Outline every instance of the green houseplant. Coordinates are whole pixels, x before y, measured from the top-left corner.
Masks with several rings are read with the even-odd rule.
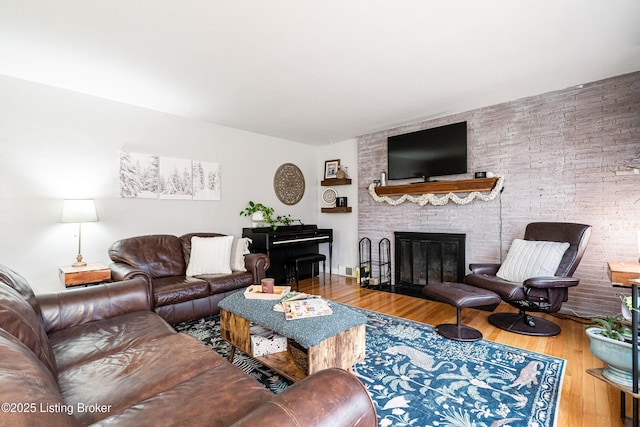
[[[592,319],[593,327],[600,329],[600,334],[608,338],[619,341],[630,341],[631,333],[631,329],[620,318],[613,316],[607,317],[597,317]]]
[[[275,210],[261,203],[256,203],[252,201],[249,201],[247,207],[240,212],[240,216],[245,216],[250,217],[254,223],[264,223],[272,227],[273,231],[277,229],[279,224],[290,225],[292,221],[290,215],[279,215],[273,219],[273,217]]]

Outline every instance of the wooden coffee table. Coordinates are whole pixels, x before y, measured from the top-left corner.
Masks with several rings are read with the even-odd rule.
[[[309,346],[304,353],[289,347],[288,351],[261,356],[253,358],[285,377],[293,381],[297,381],[317,371],[332,367],[336,367],[348,370],[365,356],[365,322],[351,327],[321,340],[318,344]],[[334,316],[347,315],[351,313],[362,315],[344,307],[340,307],[342,311],[331,315],[305,319],[289,320],[284,320],[284,313],[273,312],[273,316],[281,316],[286,326],[285,330],[280,330],[268,319],[253,316],[254,310],[248,313],[238,314],[223,308],[221,302],[220,321],[221,337],[232,345],[229,360],[233,361],[236,347],[252,358],[250,326],[256,324],[273,330],[279,334],[295,341],[298,324],[301,328],[307,327],[313,322],[321,323]],[[255,310],[271,310],[276,301],[270,302],[265,305],[263,301],[250,300],[240,301],[236,293],[236,304],[247,304],[260,307]],[[301,354],[306,358],[305,363],[296,363],[292,350],[296,352],[298,358]]]

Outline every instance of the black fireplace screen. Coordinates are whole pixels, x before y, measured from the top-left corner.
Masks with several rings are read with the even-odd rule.
[[[451,282],[461,282],[464,276],[465,268],[465,234],[437,233],[395,232],[395,286],[414,285],[422,286],[430,283]]]

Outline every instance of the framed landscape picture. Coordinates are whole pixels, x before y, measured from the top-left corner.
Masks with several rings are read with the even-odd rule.
[[[193,161],[193,200],[220,200],[221,192],[221,172],[220,163],[197,161]]]
[[[198,200],[221,200],[221,163],[200,161],[168,157],[163,157],[152,155],[119,151],[119,182],[120,198],[140,198]]]
[[[120,197],[125,198],[150,198],[154,199],[158,198],[159,157],[147,154],[137,153],[119,152],[119,171]]]
[[[193,199],[193,186],[192,161],[184,159],[164,157],[160,157],[159,166],[159,199]]]

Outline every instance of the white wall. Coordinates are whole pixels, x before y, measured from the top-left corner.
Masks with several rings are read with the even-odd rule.
[[[321,186],[318,190],[317,200],[319,213],[321,207],[327,207],[322,200],[322,192],[329,187],[336,190],[338,197],[348,197],[348,205],[352,207],[352,213],[320,213],[317,222],[320,228],[332,228],[334,232],[333,259],[332,270],[334,274],[339,273],[339,266],[355,268],[358,263],[358,238],[357,234],[358,222],[358,173],[357,140],[353,139],[324,146],[318,148],[317,161],[318,170],[316,175],[320,181],[324,178],[324,161],[339,159],[342,167],[346,166],[348,175],[352,180],[352,184],[348,185],[328,187]],[[320,250],[326,253],[325,245],[321,245]]]
[[[319,214],[320,182],[325,159],[342,158],[356,178],[356,145],[354,141],[319,148],[198,121],[194,121],[11,78],[0,76],[0,202],[0,263],[9,266],[26,277],[37,292],[62,289],[57,276],[58,267],[73,262],[77,251],[77,225],[59,223],[64,198],[95,198],[100,221],[83,225],[83,254],[86,261],[109,263],[107,248],[114,240],[135,235],[154,233],[181,234],[194,231],[209,231],[240,235],[242,227],[250,226],[249,219],[238,215],[250,199],[275,207],[276,214],[290,214],[306,223],[335,228],[334,266],[343,255],[348,263],[355,265],[352,241],[356,238],[357,214]],[[222,173],[222,195],[220,201],[176,201],[120,198],[118,190],[118,154],[120,150],[221,163]],[[278,200],[273,190],[273,175],[278,167],[287,161],[296,164],[304,174],[307,188],[301,202],[287,207]],[[356,184],[338,193],[349,196],[350,204],[356,204]]]

